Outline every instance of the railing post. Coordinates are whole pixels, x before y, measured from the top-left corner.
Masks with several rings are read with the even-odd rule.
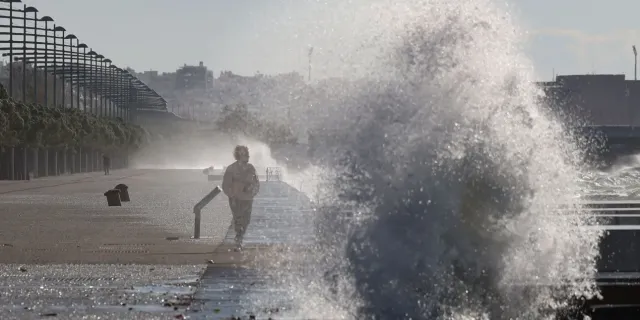
[[[194,225],[194,234],[193,238],[195,239],[199,239],[200,238],[201,222],[201,210],[199,209],[194,209],[195,216]]]
[[[200,239],[201,221],[201,210],[211,201],[222,191],[220,187],[217,186],[201,200],[195,205],[193,211],[195,215],[194,226],[194,234],[193,239]]]

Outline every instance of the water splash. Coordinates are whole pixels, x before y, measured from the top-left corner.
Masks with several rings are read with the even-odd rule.
[[[600,230],[576,230],[579,225],[592,223],[595,218],[573,205],[581,191],[578,149],[567,138],[560,123],[544,112],[538,104],[540,91],[533,85],[532,67],[520,50],[522,36],[506,13],[491,0],[440,1],[436,0],[378,1],[357,13],[354,21],[367,21],[356,31],[366,33],[355,56],[374,51],[366,78],[350,87],[333,87],[328,97],[316,97],[326,114],[313,113],[323,140],[321,163],[327,184],[317,222],[318,246],[279,273],[302,310],[318,317],[372,319],[550,319],[575,296],[595,294],[595,268]],[[556,212],[553,208],[569,204],[574,210]]]
[[[272,166],[279,166],[278,162],[272,155],[268,145],[255,139],[241,135],[232,136],[220,133],[213,136],[179,135],[171,139],[155,142],[134,156],[131,160],[132,167],[143,169],[196,169],[200,170],[213,166],[218,169],[234,162],[233,153],[234,147],[239,144],[249,146],[251,161],[262,173],[264,168]]]

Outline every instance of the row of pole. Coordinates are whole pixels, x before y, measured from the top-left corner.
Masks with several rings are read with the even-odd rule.
[[[115,65],[111,60],[96,52],[63,27],[55,24],[53,18],[46,16],[39,17],[37,8],[24,5],[17,5],[21,0],[0,0],[0,35],[5,36],[0,41],[1,56],[9,58],[8,92],[10,96],[25,102],[31,102],[49,106],[81,109],[101,117],[120,118],[126,121],[132,121],[132,111],[141,108],[166,109],[166,101],[153,90],[129,72]],[[28,81],[33,80],[31,94],[27,95]],[[21,66],[21,83],[15,83],[20,71],[16,70]],[[29,75],[27,65],[31,71],[32,79],[27,79]],[[39,82],[43,82],[41,87],[43,92],[39,94]]]

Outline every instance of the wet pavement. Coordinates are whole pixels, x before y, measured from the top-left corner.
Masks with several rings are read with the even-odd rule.
[[[191,243],[183,243],[168,240],[173,237],[191,237],[193,225],[193,206],[216,185],[196,170],[118,170],[107,176],[96,174],[74,175],[24,181],[0,183],[0,267],[0,319],[38,319],[42,318],[71,319],[174,319],[183,318],[200,277],[213,250],[222,242],[231,218],[224,198],[215,199],[203,212],[202,231],[209,239]],[[103,193],[120,183],[128,184],[131,202],[122,203],[122,207],[108,207]]]
[[[275,279],[269,277],[268,266],[255,268],[256,264],[241,262],[205,264],[208,250],[213,251],[216,246],[229,247],[235,237],[225,196],[217,197],[203,212],[203,239],[191,240],[193,217],[192,206],[219,182],[209,181],[201,172],[190,170],[151,170],[142,172],[128,172],[108,178],[93,176],[19,184],[4,184],[0,193],[0,212],[6,219],[0,227],[0,262],[21,262],[0,264],[0,319],[204,319],[229,319],[234,316],[244,319],[290,319],[295,310],[291,293]],[[260,195],[255,199],[251,223],[244,240],[249,249],[242,254],[253,255],[277,246],[304,246],[312,243],[314,211],[308,198],[284,182],[263,182]],[[122,179],[129,185],[132,201],[118,208],[106,208],[101,192]],[[616,203],[592,205],[615,218],[628,223],[640,210],[639,205]],[[164,264],[158,256],[171,257],[172,265]],[[177,235],[181,241],[168,241],[164,235]],[[203,244],[194,257],[191,251],[195,244]],[[67,260],[78,264],[51,264]],[[122,260],[138,264],[113,264]],[[234,261],[233,254],[229,254],[226,260]],[[142,230],[154,227],[154,232]],[[611,225],[629,224],[617,222]]]
[[[209,266],[205,272],[194,297],[194,303],[189,313],[190,319],[228,319],[235,316],[250,320],[252,316],[256,319],[294,319],[287,315],[295,309],[286,289],[268,276],[266,272],[248,266],[236,268],[219,267],[214,264]],[[283,182],[262,182],[260,195],[254,201],[251,223],[245,236],[244,244],[252,250],[258,251],[273,245],[290,245],[295,246],[309,244],[313,241],[313,212],[310,201],[305,195]],[[223,244],[231,247],[235,234],[230,226]]]
[[[5,264],[0,266],[0,319],[25,319],[44,318],[67,319],[176,319],[183,317],[190,303],[204,266],[165,266],[155,265],[151,266],[129,265],[23,265]]]
[[[250,268],[221,268],[211,267],[206,270],[194,297],[194,301],[188,314],[191,319],[227,319],[238,316],[242,319],[248,319],[253,315],[257,319],[288,319],[286,315],[288,311],[293,309],[292,301],[287,298],[288,292],[283,288],[278,286],[261,272]],[[268,304],[272,307],[263,307]]]
[[[250,224],[245,235],[244,244],[251,246],[278,244],[310,244],[313,239],[313,212],[310,201],[305,195],[283,182],[261,182],[261,193],[254,200],[253,209]],[[235,233],[233,226],[229,226],[223,244],[234,244]]]
[[[169,240],[176,238],[190,238],[193,233],[193,206],[216,186],[197,170],[133,170],[124,175],[117,171],[110,176],[96,176],[74,180],[68,177],[60,177],[61,181],[45,181],[34,180],[24,183],[8,183],[1,186],[5,193],[0,194],[0,215],[4,219],[0,225],[0,263],[144,263],[167,264],[196,264],[206,262],[206,257],[223,239],[231,220],[231,216],[225,197],[217,197],[202,211],[202,234],[209,237],[189,244]],[[121,182],[129,186],[130,202],[123,202],[121,207],[108,207],[103,193]]]
[[[187,318],[222,319],[233,314],[248,318],[247,312],[255,312],[267,319],[269,312],[279,314],[280,320],[288,303],[278,301],[274,310],[249,310],[256,300],[285,296],[263,273],[244,267],[207,266],[206,262],[216,247],[234,237],[226,196],[217,197],[203,212],[202,229],[203,240],[190,239],[193,226],[193,205],[220,181],[210,181],[197,170],[132,170],[116,172],[110,178],[98,175],[69,176],[0,185],[0,213],[5,219],[0,228],[0,264],[0,303],[0,319],[37,319],[41,318],[72,319],[173,319]],[[254,249],[273,244],[306,243],[310,241],[312,215],[308,199],[284,182],[262,182],[261,195],[255,200],[253,220],[246,237],[246,244]],[[118,183],[127,183],[132,200],[121,207],[107,207],[102,193]]]

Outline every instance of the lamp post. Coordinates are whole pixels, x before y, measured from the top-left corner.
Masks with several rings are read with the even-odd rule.
[[[80,68],[78,68],[78,85],[83,87],[83,111],[86,112],[87,106],[86,108],[87,96],[87,73],[86,71],[87,67],[86,58],[87,54],[86,51],[88,47],[85,43],[78,44],[78,48],[83,49],[82,58],[82,73],[80,73]],[[78,99],[77,102],[78,106],[80,106],[80,91],[78,86]],[[80,83],[80,78],[82,80]],[[82,76],[79,75],[82,74]]]
[[[97,69],[98,72],[97,75],[99,82],[97,90],[98,94],[100,95],[98,99],[99,99],[100,105],[99,110],[100,108],[100,116],[105,116],[105,111],[104,90],[105,80],[104,76],[105,64],[105,57],[102,55],[97,55],[96,58],[98,59],[100,65]]]
[[[632,47],[634,55],[634,80],[637,80],[637,52],[636,47],[634,44]]]
[[[31,7],[30,12],[34,12],[33,25],[33,58],[32,62],[33,66],[33,98],[34,98],[33,102],[37,104],[38,102],[37,78],[37,70],[38,48],[37,34],[38,24],[38,19],[37,15],[38,11],[36,8]],[[25,31],[25,38],[26,36],[26,29]]]
[[[13,75],[14,71],[13,64],[14,59],[13,56],[13,46],[14,42],[13,37],[14,33],[13,22],[13,17],[14,9],[13,4],[22,1],[18,0],[4,0],[1,2],[9,2],[9,72],[9,96],[13,96]],[[14,173],[15,171],[12,167],[11,172],[11,180],[14,180]]]
[[[96,62],[95,56],[96,58],[97,54],[97,53],[91,49],[90,48],[89,54],[88,52],[90,62],[89,69],[89,76],[90,100],[90,108],[91,112],[95,115],[97,115],[97,111],[94,106],[95,94],[96,86],[95,75],[94,71],[96,66],[95,62]]]
[[[48,91],[48,77],[49,79],[48,70],[49,44],[48,39],[49,41],[49,36],[48,31],[49,33],[48,22],[54,22],[52,18],[48,16],[44,16],[39,20],[44,22],[45,25],[44,30],[45,45],[44,48],[45,55],[44,56],[44,96],[45,106],[49,106]],[[54,49],[55,51],[55,46]]]
[[[120,117],[121,119],[121,113],[123,106],[123,99],[124,95],[123,90],[123,86],[122,79],[123,69],[119,68],[116,68],[116,75],[117,75],[115,80],[116,84],[116,101],[115,116],[116,118]]]
[[[127,80],[128,84],[127,101],[126,107],[124,111],[124,117],[126,122],[131,122],[131,111],[132,103],[136,95],[136,91],[133,85],[133,80],[135,77],[128,72],[127,73]]]
[[[54,76],[53,80],[54,82],[53,86],[54,94],[54,104],[57,108],[58,104],[58,98],[57,96],[58,92],[57,88],[58,68],[58,39],[63,39],[66,29],[60,26],[54,26],[54,61],[53,72]],[[62,65],[64,68],[64,61],[65,63],[64,54],[65,50],[64,45],[64,40],[63,41],[62,54]],[[63,102],[61,107],[64,107],[64,74],[62,77],[62,82]],[[57,34],[58,32],[62,32],[62,37],[58,37]]]
[[[308,80],[310,83],[311,79],[311,62],[312,54],[314,49],[311,45],[308,50]]]
[[[73,40],[78,41],[77,37],[73,34],[69,34],[63,38],[63,44],[65,40],[69,40],[69,69],[68,67],[69,77],[70,103],[70,108],[74,108],[74,94],[73,96],[74,89],[73,85],[74,83],[73,78],[74,80],[73,70],[74,70],[73,66],[74,62],[74,55],[73,48],[74,50]],[[65,67],[64,73],[67,74],[67,70]]]
[[[26,103],[26,70],[27,56],[26,58],[27,50],[27,13],[34,13],[39,11],[33,7],[28,7],[25,5],[23,5],[24,9],[23,10],[22,46],[22,51],[23,55],[22,62],[22,101]]]
[[[121,104],[119,112],[119,117],[125,122],[125,118],[124,111],[126,107],[128,99],[127,99],[129,94],[128,85],[129,83],[126,78],[127,72],[127,71],[121,69],[120,76],[119,76],[121,95]]]
[[[114,65],[112,65],[113,68],[112,75],[113,93],[112,91],[113,110],[112,115],[113,119],[118,117],[120,101],[120,95],[119,78],[120,68]]]
[[[112,94],[112,98],[111,98],[113,106],[112,114],[112,118],[117,118],[119,113],[121,93],[121,90],[119,80],[119,76],[122,69],[112,64],[113,69],[112,74],[112,87],[113,85]]]
[[[110,62],[108,73],[108,90],[107,99],[109,100],[108,104],[109,108],[108,115],[110,118],[114,118],[116,105],[116,99],[117,89],[115,79],[115,74],[117,66]]]
[[[103,97],[105,105],[106,110],[105,111],[105,117],[111,117],[111,102],[110,98],[111,88],[111,84],[112,60],[107,58],[103,60],[104,64],[104,69],[103,73],[104,81],[105,87],[104,85]]]

